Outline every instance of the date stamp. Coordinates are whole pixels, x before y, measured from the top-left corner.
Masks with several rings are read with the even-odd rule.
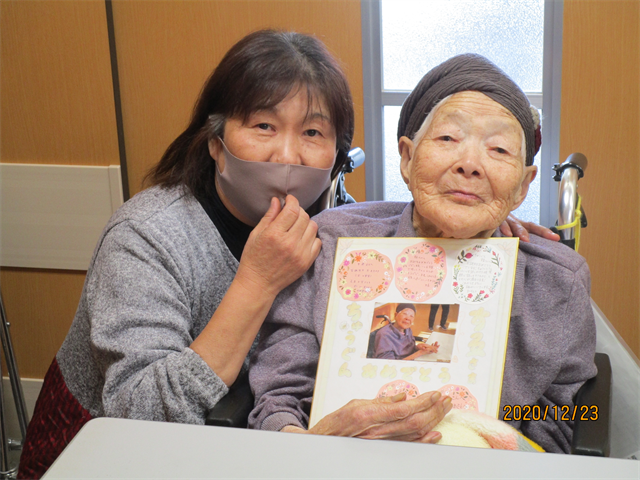
[[[539,405],[505,405],[503,408],[504,414],[503,421],[546,421],[548,417],[554,421],[573,421],[577,420],[586,421],[596,421],[599,417],[597,405],[585,405],[577,406],[561,405],[545,406],[544,408]]]

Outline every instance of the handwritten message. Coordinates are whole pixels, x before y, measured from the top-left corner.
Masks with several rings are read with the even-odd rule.
[[[350,251],[342,261],[337,271],[337,290],[345,300],[364,301],[371,300],[387,291],[393,278],[393,273],[390,259],[375,250]]]
[[[404,249],[396,258],[395,269],[396,287],[405,299],[413,301],[425,301],[438,293],[446,276],[446,258],[444,250],[440,247],[426,242],[421,242]]]
[[[489,245],[475,245],[467,249],[463,249],[457,257],[457,261],[453,268],[452,289],[455,295],[462,301],[469,303],[480,303],[486,301],[496,292],[504,267],[504,257],[502,252],[496,247]]]

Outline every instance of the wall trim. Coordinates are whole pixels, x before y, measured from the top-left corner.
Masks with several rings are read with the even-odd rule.
[[[18,164],[0,163],[0,265],[5,267],[44,268],[72,270],[87,270],[98,239],[110,217],[123,202],[123,197],[120,166],[93,166]]]

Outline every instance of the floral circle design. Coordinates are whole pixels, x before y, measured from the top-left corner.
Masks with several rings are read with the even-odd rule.
[[[341,262],[337,270],[336,276],[338,293],[346,300],[361,301],[372,300],[387,291],[393,278],[393,273],[391,261],[388,257],[374,250],[350,251]]]
[[[486,301],[495,293],[505,265],[502,251],[494,246],[477,244],[468,249],[462,249],[453,268],[452,285],[453,294],[466,303],[480,303]]]
[[[439,292],[446,275],[446,255],[444,249],[436,245],[426,242],[421,242],[406,248],[396,257],[395,268],[396,287],[405,299],[413,301],[424,301],[434,296]]]
[[[406,392],[406,400],[409,400],[415,398],[420,395],[419,390],[417,386],[413,384],[403,380],[396,380],[382,386],[379,391],[376,397],[377,398],[393,397],[399,393]]]
[[[478,410],[478,402],[475,396],[471,393],[467,387],[459,385],[448,384],[438,389],[442,394],[451,397],[452,401],[452,406],[454,409],[469,410],[469,409]]]

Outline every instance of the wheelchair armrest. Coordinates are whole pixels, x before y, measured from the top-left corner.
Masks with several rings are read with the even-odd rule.
[[[236,380],[230,388],[228,393],[210,410],[205,421],[205,425],[222,426],[240,428],[246,428],[249,414],[253,408],[254,404],[254,398],[249,384],[248,373],[244,371]]]
[[[612,373],[610,361],[608,355],[596,352],[595,361],[598,371],[597,376],[587,381],[580,389],[575,397],[576,413],[571,451],[572,454],[609,457],[610,449],[611,390]],[[583,412],[588,420],[580,420]],[[590,419],[597,413],[597,420]],[[597,411],[591,407],[597,405]]]

